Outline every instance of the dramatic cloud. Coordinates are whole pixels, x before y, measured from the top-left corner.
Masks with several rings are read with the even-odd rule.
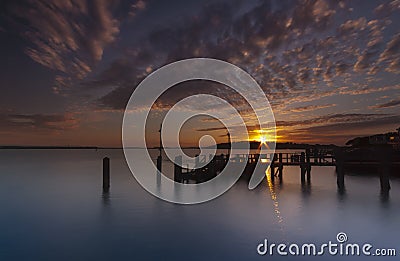
[[[368,129],[372,124],[376,127],[389,126],[396,125],[396,122],[400,122],[400,114],[395,116],[389,116],[376,118],[366,119],[358,121],[344,122],[337,123],[318,126],[314,126],[301,129],[298,131],[304,131],[308,133],[324,133],[327,135],[339,133],[343,134],[343,129],[346,129],[347,132],[355,131],[356,132],[361,130],[359,129]]]
[[[205,7],[203,11],[192,19],[179,26],[162,28],[152,32],[146,40],[142,41],[143,46],[138,46],[133,53],[132,59],[137,68],[143,68],[144,76],[156,66],[181,59],[195,57],[213,57],[229,61],[239,65],[258,77],[257,78],[262,84],[266,92],[283,91],[287,93],[296,88],[296,83],[291,76],[298,74],[298,81],[304,85],[314,80],[309,77],[312,72],[311,68],[305,68],[299,72],[293,71],[295,67],[282,65],[276,57],[266,55],[267,50],[273,50],[287,44],[293,39],[304,33],[307,28],[314,30],[322,30],[328,26],[335,12],[327,1],[319,1],[308,1],[306,6],[299,4],[287,10],[274,11],[270,4],[266,2],[238,16],[233,12],[233,5],[226,3],[219,3]],[[311,57],[316,43],[321,45],[320,49],[325,42],[318,43],[314,42],[307,44],[298,49],[300,59],[306,60]],[[121,93],[126,93],[129,88],[132,93],[134,86],[119,86],[119,90],[113,90],[108,96],[117,96]],[[124,106],[115,106],[115,102],[107,105],[107,101],[116,100],[106,96],[101,99],[103,106],[108,106],[121,108]],[[338,72],[343,72],[345,65],[338,65]],[[152,57],[149,61],[149,55],[139,55],[142,53],[150,53]],[[122,100],[121,105],[125,104]]]
[[[49,115],[43,114],[28,115],[24,114],[0,114],[0,125],[3,131],[10,130],[21,130],[21,129],[29,131],[42,130],[62,130],[73,129],[77,127],[79,122],[72,113],[67,113],[65,114],[53,114]]]
[[[10,23],[0,27],[22,37],[25,53],[35,61],[49,69],[55,79],[53,91],[69,98],[71,111],[109,112],[122,113],[130,96],[140,82],[148,75],[164,65],[178,60],[197,57],[208,57],[228,61],[242,68],[255,78],[270,101],[283,136],[301,138],[311,141],[315,137],[330,139],[325,135],[316,131],[324,126],[335,128],[351,126],[359,127],[360,132],[384,125],[380,118],[396,121],[398,116],[378,114],[381,109],[397,107],[400,75],[400,35],[397,28],[399,7],[399,1],[366,1],[362,4],[351,1],[312,0],[286,1],[273,0],[269,1],[220,0],[216,1],[169,1],[117,0],[95,0],[41,1],[26,0],[19,2],[6,1],[12,11],[7,14]],[[245,100],[236,93],[221,85],[201,82],[179,84],[163,94],[152,107],[159,116],[180,100],[188,96],[202,93],[213,94],[230,102],[241,114],[249,126],[255,126],[256,119]],[[216,127],[210,121],[198,129],[211,130]],[[347,138],[347,135],[329,133],[337,140]],[[205,103],[196,106],[205,109],[213,105]]]
[[[296,126],[297,127],[302,126],[322,124],[323,125],[334,124],[332,123],[338,124],[349,123],[362,122],[366,122],[374,120],[380,120],[389,116],[386,114],[361,114],[354,113],[350,114],[337,114],[325,115],[309,119],[300,120],[294,121],[277,121],[277,126],[284,127],[292,127]]]
[[[400,73],[399,58],[400,60],[400,34],[397,34],[391,39],[386,46],[385,50],[382,52],[379,58],[379,61],[382,62],[386,61],[388,63],[388,67],[386,69],[387,71],[396,73]]]
[[[92,72],[92,66],[102,59],[104,50],[109,44],[115,41],[119,31],[119,21],[112,16],[113,5],[113,1],[101,0],[91,1],[71,0],[65,1],[52,0],[48,1],[27,1],[21,4],[17,5],[13,3],[11,7],[14,13],[15,21],[23,27],[22,36],[30,42],[29,46],[25,51],[33,60],[42,65],[56,71],[64,76],[64,81],[75,79],[84,79],[88,73]],[[62,85],[58,85],[57,88],[62,88]]]
[[[132,4],[130,8],[132,9],[129,11],[129,15],[132,17],[136,16],[136,14],[140,11],[145,9],[146,7],[146,2],[142,0],[137,0],[136,2]]]
[[[105,46],[115,40],[115,37],[118,32],[118,22],[112,18],[107,1],[94,1],[92,5],[84,1],[54,1],[45,4],[35,0],[35,9],[30,9],[25,12],[19,13],[30,22],[30,31],[26,33],[36,45],[36,49],[29,49],[35,51],[45,57],[49,56],[53,58],[57,61],[62,60],[63,56],[71,51],[76,51],[81,48],[85,51],[89,51],[90,56],[95,60],[100,60]],[[89,15],[89,23],[84,23],[80,21]]]
[[[334,107],[337,105],[335,104],[327,104],[323,105],[312,105],[304,106],[295,108],[288,110],[291,112],[301,112],[312,111],[327,108]]]
[[[363,16],[340,23],[335,23],[333,17],[345,14],[348,3],[343,2],[339,5],[332,5],[329,1],[303,1],[290,5],[278,4],[274,7],[268,2],[258,5],[246,12],[237,14],[231,4],[223,2],[207,6],[196,16],[184,19],[184,23],[155,30],[137,46],[133,48],[130,57],[138,73],[142,78],[159,66],[181,59],[196,57],[214,57],[235,63],[250,72],[261,85],[273,104],[279,104],[283,99],[287,105],[301,99],[308,100],[310,96],[318,96],[325,92],[338,93],[332,89],[339,82],[344,86],[352,84],[348,89],[348,93],[366,92],[366,89],[374,89],[367,86],[360,89],[357,82],[352,83],[351,67],[355,72],[370,75],[376,74],[381,70],[379,64],[387,54],[394,52],[396,43],[388,43],[387,51],[379,51],[380,44],[383,40],[382,32],[389,23],[387,19],[375,19],[369,20]],[[116,104],[116,97],[131,94],[140,78],[132,84],[121,85],[100,99],[103,106],[122,109],[126,100],[121,100],[120,105]],[[392,60],[385,71],[394,72],[399,60]],[[325,86],[329,89],[321,89]]]
[[[371,135],[377,133],[370,129],[373,125],[373,128],[387,131],[394,130],[400,121],[400,115],[370,114],[337,114],[335,115],[329,115],[303,121],[279,122],[276,124],[282,128],[278,128],[278,135],[283,137],[284,141],[318,143],[325,143],[343,144],[348,140],[361,135]]]
[[[393,100],[391,101],[386,103],[380,104],[379,104],[371,107],[377,109],[388,108],[395,107],[400,105],[400,100]]]

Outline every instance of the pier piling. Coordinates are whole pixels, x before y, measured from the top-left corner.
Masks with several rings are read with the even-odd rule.
[[[384,194],[388,194],[390,189],[391,189],[389,175],[390,175],[391,167],[391,149],[388,147],[384,146],[379,150],[380,160],[380,166],[379,171],[380,179],[381,193]]]
[[[305,183],[306,166],[305,161],[305,153],[303,152],[302,151],[300,157],[300,161],[301,177],[301,182],[302,184]]]
[[[283,177],[283,157],[282,153],[279,153],[279,162],[278,171],[278,175],[279,179],[282,179]]]
[[[175,158],[174,171],[174,181],[177,182],[182,182],[182,166],[181,168],[182,162],[182,156],[178,156]]]
[[[110,159],[108,157],[104,157],[106,158],[103,158],[103,191],[104,193],[108,193],[109,192],[110,184]]]
[[[335,152],[336,160],[336,167],[337,181],[337,185],[339,192],[343,192],[345,189],[344,170],[344,159],[342,151],[338,148]]]
[[[162,170],[162,156],[161,155],[157,157],[157,169],[161,174]]]
[[[310,149],[306,149],[306,173],[307,181],[310,182],[311,180],[311,168],[310,153]]]
[[[270,154],[271,163],[270,166],[270,173],[271,181],[274,182],[275,174],[275,163],[276,159],[275,154]]]

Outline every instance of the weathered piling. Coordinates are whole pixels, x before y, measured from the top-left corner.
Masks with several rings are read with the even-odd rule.
[[[310,150],[308,147],[306,150],[306,173],[307,181],[311,181],[311,167],[310,154]]]
[[[199,166],[200,164],[200,157],[197,153],[195,156],[195,166],[194,166],[196,170]]]
[[[182,162],[182,156],[177,156],[176,158],[175,156],[174,173],[174,181],[182,183],[182,166],[181,168]]]
[[[344,170],[344,158],[342,150],[339,148],[338,147],[335,151],[336,168],[337,180],[337,186],[339,191],[341,192],[345,190]]]
[[[162,156],[161,155],[157,157],[157,169],[159,172],[160,174],[162,171]]]
[[[104,193],[108,193],[109,192],[110,184],[110,159],[108,157],[104,157],[106,158],[103,158],[103,191]]]
[[[386,146],[381,146],[383,147],[378,150],[380,157],[379,155],[380,164],[379,171],[380,179],[381,193],[384,194],[388,194],[390,189],[391,189],[389,177],[390,176],[391,166],[392,151],[390,147]]]
[[[314,163],[320,163],[319,160],[319,153],[318,148],[315,148],[313,149]]]
[[[283,177],[283,157],[282,153],[279,153],[279,161],[278,172],[278,176],[281,180]]]
[[[209,180],[215,177],[216,177],[217,173],[216,172],[216,161],[214,157],[210,154],[209,158],[208,169],[208,175],[207,180]]]
[[[275,175],[275,165],[276,159],[275,154],[271,153],[273,154],[270,154],[271,163],[270,166],[270,177],[272,182],[274,181]]]
[[[301,183],[304,183],[305,181],[306,168],[305,159],[305,153],[303,152],[302,151],[300,157],[300,161],[301,177]]]

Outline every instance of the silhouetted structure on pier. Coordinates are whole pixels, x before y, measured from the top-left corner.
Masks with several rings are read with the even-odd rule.
[[[234,162],[246,162],[246,167],[242,175],[251,175],[258,161],[261,160],[261,164],[265,164],[270,163],[270,171],[271,179],[274,180],[276,176],[281,179],[283,178],[283,170],[284,166],[299,166],[301,170],[301,180],[303,181],[311,179],[311,166],[336,166],[334,155],[329,150],[322,150],[318,151],[307,148],[305,152],[279,153],[267,155],[254,154],[244,155],[246,154],[230,155],[232,156],[221,154],[209,159],[209,163],[205,166],[198,169],[199,163],[205,163],[206,159],[206,155],[196,156],[196,161],[193,167],[189,167],[189,164],[185,165],[188,167],[181,167],[175,164],[174,181],[183,183],[192,181],[196,183],[204,182],[211,179],[220,173],[229,161]],[[178,156],[175,161],[181,163],[182,157]]]
[[[309,145],[304,147],[301,152],[292,152],[278,153],[267,155],[254,154],[244,155],[217,155],[209,159],[209,163],[203,167],[199,168],[199,163],[206,163],[206,155],[197,156],[195,164],[191,167],[186,163],[186,167],[182,167],[182,157],[177,157],[175,161],[180,165],[175,165],[174,180],[181,183],[188,183],[190,182],[199,183],[207,181],[215,177],[222,171],[229,161],[234,162],[246,162],[246,167],[242,174],[242,179],[249,179],[259,160],[266,165],[270,162],[270,170],[269,174],[273,182],[277,178],[283,180],[284,166],[300,166],[300,180],[302,184],[311,181],[311,171],[313,166],[332,166],[336,167],[337,179],[337,184],[339,192],[345,192],[345,172],[350,169],[362,166],[366,166],[370,169],[375,169],[379,173],[382,193],[388,193],[390,189],[389,177],[392,170],[393,165],[400,166],[400,159],[398,162],[393,156],[393,149],[389,146],[380,146],[372,150],[373,157],[371,161],[364,158],[358,158],[352,157],[352,148],[347,147],[343,148],[335,146],[330,147]]]

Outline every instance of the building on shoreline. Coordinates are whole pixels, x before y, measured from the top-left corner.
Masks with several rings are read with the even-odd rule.
[[[349,145],[353,147],[365,147],[372,146],[385,145],[389,145],[393,146],[393,148],[397,150],[400,149],[400,127],[399,129],[398,127],[397,132],[390,132],[383,134],[377,134],[369,136],[363,137],[358,137],[348,141],[345,145]]]

